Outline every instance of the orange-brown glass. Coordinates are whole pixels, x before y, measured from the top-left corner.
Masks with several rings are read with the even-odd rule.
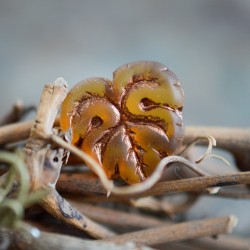
[[[160,160],[166,156],[172,155],[180,145],[183,139],[184,131],[182,119],[182,112],[184,97],[182,88],[175,74],[158,62],[143,61],[127,64],[122,66],[115,71],[113,77],[113,82],[107,79],[101,78],[92,78],[82,81],[73,87],[64,101],[62,105],[60,120],[62,130],[66,132],[68,129],[72,129],[72,143],[87,153],[101,165],[109,178],[120,178],[131,184],[142,181],[152,174]]]

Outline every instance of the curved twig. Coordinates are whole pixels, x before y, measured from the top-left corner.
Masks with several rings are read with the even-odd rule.
[[[119,187],[114,185],[114,182],[108,179],[104,171],[98,163],[94,160],[87,154],[83,152],[76,147],[66,142],[59,137],[55,135],[51,135],[49,138],[55,143],[68,150],[83,160],[83,161],[88,162],[91,167],[93,172],[98,175],[104,187],[107,191],[108,196],[111,193],[119,195],[134,194],[142,192],[149,189],[156,184],[156,182],[160,180],[162,173],[166,167],[171,163],[177,162],[182,164],[189,168],[199,175],[202,176],[207,174],[203,171],[198,168],[197,165],[180,156],[169,156],[162,159],[156,168],[153,174],[142,183],[136,184],[129,186],[125,186]]]

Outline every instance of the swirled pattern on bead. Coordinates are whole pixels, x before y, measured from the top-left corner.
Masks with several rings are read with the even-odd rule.
[[[184,94],[180,83],[175,74],[163,65],[157,62],[147,61],[141,61],[123,65],[114,72],[113,77],[113,82],[107,79],[94,77],[84,80],[75,85],[69,93],[62,105],[60,120],[62,130],[67,131],[70,127],[72,131],[72,143],[87,153],[101,165],[109,178],[115,179],[120,178],[130,184],[142,181],[152,174],[160,160],[164,157],[171,155],[178,149],[182,142],[184,134],[184,129],[182,119],[182,111],[184,100]]]

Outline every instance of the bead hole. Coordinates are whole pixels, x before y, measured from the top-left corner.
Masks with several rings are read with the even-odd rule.
[[[102,125],[103,121],[99,116],[96,116],[92,118],[91,123],[92,127],[96,128]]]
[[[155,103],[149,99],[147,98],[143,98],[140,103],[142,109],[145,110],[152,108],[155,106]]]

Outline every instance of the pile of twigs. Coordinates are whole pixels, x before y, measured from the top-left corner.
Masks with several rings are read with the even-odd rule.
[[[1,147],[0,162],[0,249],[179,249],[246,249],[250,248],[250,240],[224,234],[230,233],[237,224],[237,219],[233,216],[210,218],[194,221],[182,221],[177,223],[175,219],[179,214],[183,214],[194,205],[200,196],[207,195],[235,198],[249,198],[250,194],[246,185],[250,183],[250,130],[244,129],[190,127],[186,128],[184,144],[189,145],[200,137],[216,138],[217,146],[230,152],[235,158],[239,171],[224,175],[220,174],[211,176],[204,173],[200,170],[197,162],[192,163],[185,158],[178,156],[173,156],[163,159],[152,176],[143,183],[131,186],[125,186],[107,179],[102,169],[83,152],[68,143],[57,127],[58,123],[56,117],[61,104],[68,92],[64,79],[58,79],[55,83],[46,85],[43,91],[36,115],[35,121],[20,122],[21,117],[33,108],[22,106],[19,102],[11,112],[0,121],[0,143]],[[177,167],[186,167],[194,174],[187,178],[167,180],[162,177],[166,168],[170,168]],[[180,203],[171,203],[165,198],[181,192],[185,195],[185,200]],[[92,170],[87,169],[84,165],[84,161],[90,163]],[[71,151],[71,155],[66,166],[62,168],[67,161]],[[230,189],[220,187],[232,186]]]

